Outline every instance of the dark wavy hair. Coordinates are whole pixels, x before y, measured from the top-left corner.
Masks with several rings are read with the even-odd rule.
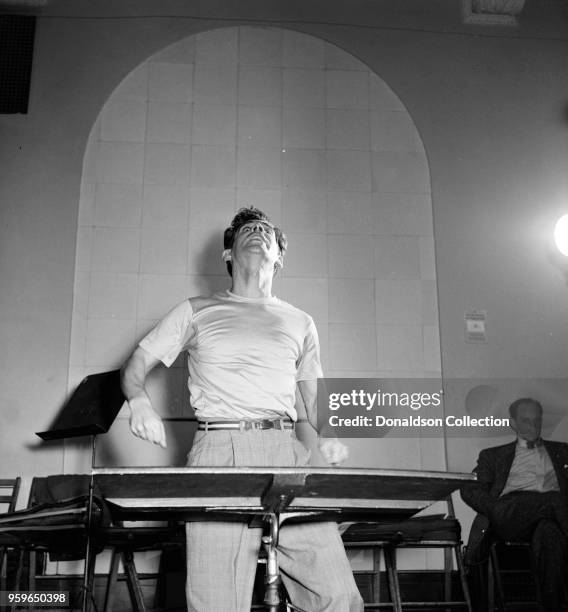
[[[231,249],[234,243],[235,238],[241,226],[251,221],[259,220],[267,222],[272,225],[268,216],[262,211],[252,206],[250,207],[244,207],[239,209],[231,222],[230,226],[225,229],[223,239],[224,249]],[[273,226],[277,243],[281,254],[284,255],[287,248],[288,241],[285,235],[280,228]],[[226,261],[227,270],[232,277],[232,265],[231,261]]]
[[[539,411],[542,416],[543,410],[542,406],[540,402],[532,398],[521,398],[514,401],[509,407],[509,414],[512,419],[516,420],[519,407],[526,404],[532,405],[536,407]]]

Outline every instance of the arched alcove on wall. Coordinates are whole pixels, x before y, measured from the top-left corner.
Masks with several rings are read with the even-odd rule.
[[[332,377],[433,377],[441,375],[431,197],[427,157],[411,116],[385,82],[358,59],[321,39],[284,29],[242,26],[209,31],[178,41],[138,66],[112,93],[94,124],[85,154],[80,204],[69,381],[72,388],[85,374],[119,367],[138,340],[168,309],[187,297],[228,287],[229,280],[221,260],[222,232],[239,206],[254,205],[266,211],[290,238],[284,269],[275,282],[275,294],[310,313],[318,325],[325,373]],[[117,465],[182,465],[192,437],[193,425],[182,420],[190,415],[184,359],[180,358],[169,371],[159,366],[152,374],[149,387],[156,408],[165,417],[179,420],[167,422],[169,445],[167,452],[131,437],[124,412],[101,442],[98,463]],[[443,446],[435,439],[385,439],[351,443],[351,466],[443,469]],[[85,451],[69,443],[65,449],[65,472],[79,471],[85,464]],[[313,436],[304,430],[308,443],[313,444]]]

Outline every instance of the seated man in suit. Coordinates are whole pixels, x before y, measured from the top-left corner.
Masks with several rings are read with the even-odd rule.
[[[516,441],[506,445],[485,449],[480,452],[476,469],[477,481],[462,488],[461,495],[465,502],[479,513],[472,526],[466,561],[473,568],[472,577],[483,580],[483,571],[476,572],[487,558],[490,535],[509,541],[530,541],[536,569],[541,610],[548,612],[559,612],[565,599],[564,586],[568,556],[568,444],[542,440],[540,436],[543,410],[539,402],[530,398],[521,398],[512,403],[509,409],[511,426],[518,436]],[[478,609],[483,611],[487,606],[485,601]],[[479,592],[474,586],[472,593]]]

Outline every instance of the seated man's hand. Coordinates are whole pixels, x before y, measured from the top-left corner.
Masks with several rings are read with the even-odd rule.
[[[333,438],[319,438],[319,450],[327,463],[334,465],[340,464],[346,460],[349,454],[348,447],[336,438],[332,437]]]
[[[147,401],[131,401],[129,404],[131,409],[130,424],[131,431],[135,436],[161,446],[162,448],[166,448],[166,436],[162,420]]]

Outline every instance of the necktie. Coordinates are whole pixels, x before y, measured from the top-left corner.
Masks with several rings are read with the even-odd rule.
[[[537,448],[542,445],[542,441],[539,437],[537,440],[531,441],[527,441],[526,445],[528,449],[532,449]]]

